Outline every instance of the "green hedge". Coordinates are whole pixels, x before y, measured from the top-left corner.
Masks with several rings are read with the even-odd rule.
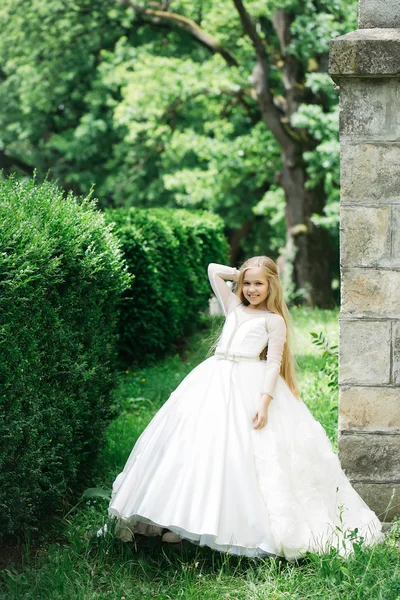
[[[176,341],[192,331],[199,322],[202,312],[207,310],[210,293],[210,287],[207,275],[207,267],[210,262],[226,263],[229,250],[228,243],[223,233],[223,221],[217,216],[206,211],[190,211],[182,209],[153,209],[121,208],[106,210],[105,215],[107,222],[116,222],[115,231],[121,241],[124,254],[130,271],[135,276],[130,290],[126,293],[127,299],[121,315],[120,334],[120,348],[123,359],[139,364],[149,363],[174,348]]]
[[[118,240],[91,198],[77,200],[70,194],[66,197],[60,189],[48,182],[36,186],[34,179],[22,184],[12,177],[0,180],[0,445],[0,536],[46,528],[46,522],[61,510],[63,500],[87,483],[95,457],[103,443],[106,426],[114,414],[112,391],[116,384],[118,327],[121,296],[131,283]]]

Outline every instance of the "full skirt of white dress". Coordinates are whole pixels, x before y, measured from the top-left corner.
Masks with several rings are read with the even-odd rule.
[[[322,425],[315,419],[303,401],[296,398],[282,377],[278,377],[274,395],[268,409],[268,424],[262,429],[253,429],[252,420],[259,405],[261,383],[264,376],[265,362],[221,360],[214,355],[206,359],[187,375],[159,410],[136,442],[122,472],[114,480],[108,513],[117,519],[116,533],[124,541],[132,540],[134,533],[158,536],[165,527],[194,543],[233,554],[249,556],[281,556],[291,561],[303,557],[307,551],[323,553],[334,547],[345,557],[352,552],[351,532],[357,529],[365,544],[371,545],[384,539],[380,521],[351,485],[343,470]]]

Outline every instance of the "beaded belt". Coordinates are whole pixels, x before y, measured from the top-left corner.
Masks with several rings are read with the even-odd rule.
[[[258,355],[254,356],[245,355],[237,353],[228,352],[216,351],[214,355],[217,359],[221,360],[222,359],[229,360],[234,362],[238,362],[241,360],[245,360],[260,361],[260,359]]]

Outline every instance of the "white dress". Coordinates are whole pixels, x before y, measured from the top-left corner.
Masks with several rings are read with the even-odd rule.
[[[380,521],[350,484],[323,428],[314,418],[302,400],[297,399],[279,373],[286,330],[284,319],[279,315],[268,311],[250,312],[231,291],[222,277],[232,279],[237,269],[211,263],[208,271],[212,287],[224,310],[226,320],[214,355],[206,359],[189,373],[166,401],[136,442],[122,472],[114,480],[108,512],[111,518],[117,518],[116,535],[125,541],[132,540],[133,534],[160,535],[165,527],[193,543],[234,554],[250,556],[281,556],[291,561],[302,557],[308,550],[323,553],[333,546],[344,556],[353,551],[349,533],[356,528],[368,546],[384,539]],[[268,423],[263,429],[253,429],[252,420],[259,405],[261,392],[267,391],[273,398],[268,409]],[[259,355],[268,342],[267,361],[259,360]]]

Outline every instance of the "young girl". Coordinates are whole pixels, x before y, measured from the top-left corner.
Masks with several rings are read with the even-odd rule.
[[[247,260],[239,270],[227,266],[211,263],[208,268],[210,282],[224,312],[226,320],[214,354],[197,366],[179,385],[155,416],[136,442],[123,470],[115,479],[108,511],[110,516],[117,519],[116,534],[124,541],[132,540],[133,534],[161,535],[164,542],[178,542],[183,539],[221,551],[246,556],[282,556],[291,561],[300,558],[308,551],[323,553],[334,545],[343,556],[352,551],[351,533],[356,527],[368,546],[384,539],[379,520],[353,488],[344,473],[322,426],[316,421],[300,398],[295,378],[293,358],[290,349],[290,316],[283,298],[282,288],[275,262],[265,255]],[[226,279],[235,281],[234,293],[226,283]]]

